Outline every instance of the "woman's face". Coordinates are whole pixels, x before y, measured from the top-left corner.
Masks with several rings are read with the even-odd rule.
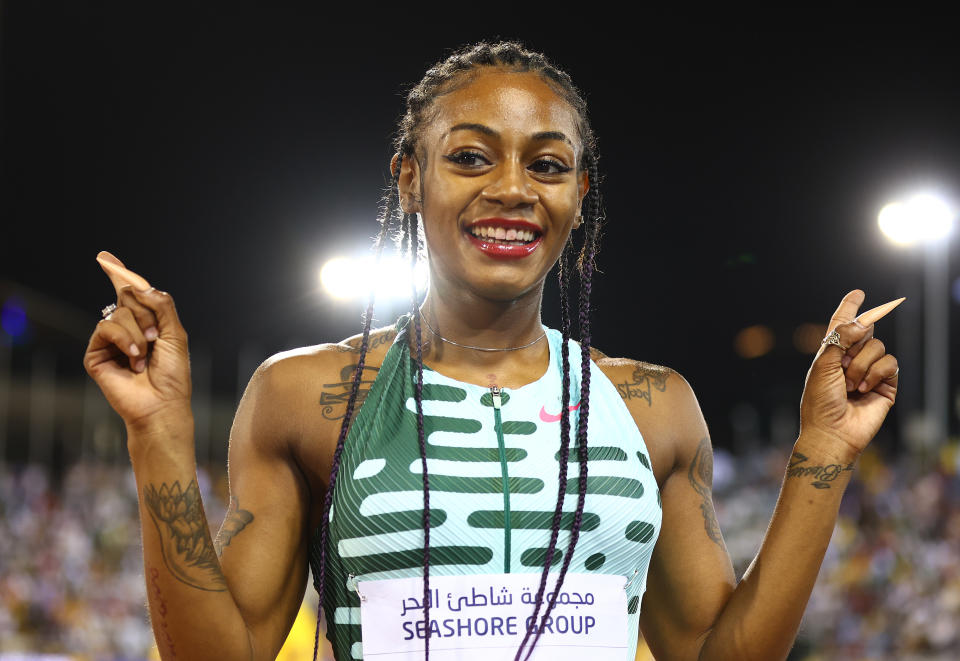
[[[400,183],[407,210],[421,212],[428,245],[432,287],[460,287],[489,300],[513,300],[539,288],[561,251],[574,223],[588,185],[586,173],[576,172],[581,147],[574,110],[536,74],[507,72],[494,69],[482,72],[464,86],[437,99],[418,143],[417,161],[405,159]]]

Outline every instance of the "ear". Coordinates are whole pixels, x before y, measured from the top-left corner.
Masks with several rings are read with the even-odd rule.
[[[582,206],[583,200],[589,189],[590,185],[588,172],[585,170],[579,174],[578,189],[578,204],[577,215],[574,222],[573,229],[579,228],[582,222]]]
[[[391,173],[395,174],[399,163],[400,173],[398,184],[400,205],[404,213],[416,213],[422,211],[422,201],[420,197],[420,172],[418,160],[412,155],[404,156],[401,161],[399,152],[392,157],[390,164]]]

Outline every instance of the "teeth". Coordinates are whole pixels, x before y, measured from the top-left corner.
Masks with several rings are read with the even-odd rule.
[[[512,242],[532,242],[536,237],[536,233],[531,230],[516,229],[512,228],[508,229],[501,227],[476,226],[471,229],[471,233],[475,236],[499,241]]]

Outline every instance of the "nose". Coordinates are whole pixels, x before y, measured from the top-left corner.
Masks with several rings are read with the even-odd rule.
[[[511,160],[504,163],[495,170],[495,178],[482,190],[481,195],[484,200],[499,203],[508,208],[512,208],[531,205],[537,202],[539,198],[538,194],[533,190],[528,179],[526,170],[520,162],[515,160]]]

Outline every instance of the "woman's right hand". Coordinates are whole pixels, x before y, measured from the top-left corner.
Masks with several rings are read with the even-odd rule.
[[[117,293],[116,310],[98,323],[90,339],[84,358],[84,367],[101,389],[109,403],[124,420],[129,429],[149,429],[152,423],[170,424],[168,417],[190,419],[191,384],[187,335],[179,320],[172,297],[167,293],[143,285],[149,285],[143,278],[125,268],[121,261],[104,251],[97,257],[113,283]]]

